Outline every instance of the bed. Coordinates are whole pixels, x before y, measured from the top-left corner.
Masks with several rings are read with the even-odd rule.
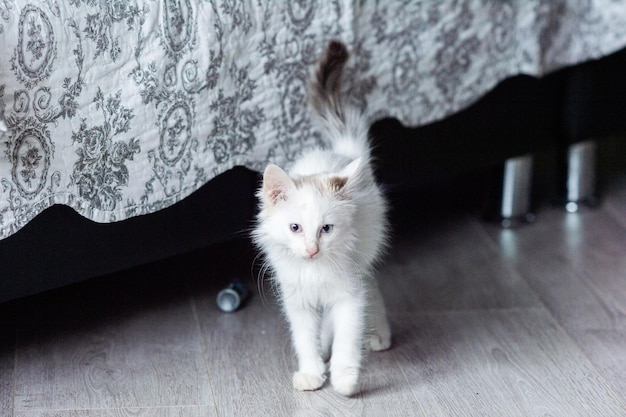
[[[540,78],[563,68],[608,55],[626,46],[626,8],[619,0],[494,2],[478,0],[440,2],[318,1],[158,0],[72,0],[0,1],[0,39],[6,58],[0,61],[0,240],[0,302],[187,251],[224,239],[244,230],[255,209],[252,199],[257,173],[268,161],[284,166],[304,148],[323,143],[306,109],[307,80],[322,48],[331,37],[343,40],[352,50],[346,85],[348,99],[363,110],[372,122],[391,117],[411,128],[435,123],[470,107],[501,82],[522,73]],[[235,171],[243,175],[233,183],[219,179]],[[202,211],[184,211],[185,204]],[[164,219],[170,209],[172,220]]]

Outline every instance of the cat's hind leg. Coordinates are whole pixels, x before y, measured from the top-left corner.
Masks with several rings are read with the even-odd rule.
[[[378,317],[374,326],[374,330],[369,336],[369,346],[368,346],[371,351],[381,351],[389,349],[391,345],[391,332],[390,327],[387,321],[386,317]]]
[[[387,318],[384,301],[376,283],[377,282],[371,281],[368,296],[369,300],[368,305],[369,338],[367,346],[371,351],[380,351],[388,349],[391,345],[391,330]]]

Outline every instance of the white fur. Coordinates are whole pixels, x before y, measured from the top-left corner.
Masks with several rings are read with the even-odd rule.
[[[316,149],[303,154],[287,173],[273,164],[265,170],[263,186],[259,191],[260,211],[253,238],[271,266],[285,313],[290,325],[293,343],[298,359],[298,370],[292,378],[296,390],[317,390],[325,383],[327,369],[325,362],[329,360],[330,379],[335,390],[344,395],[351,395],[358,391],[358,381],[364,347],[382,351],[390,346],[390,331],[382,298],[373,275],[375,265],[384,250],[387,236],[386,205],[381,191],[374,179],[371,166],[366,123],[357,113],[349,112],[342,121],[324,119],[323,126],[333,145],[331,150]],[[327,187],[333,178],[345,179],[343,185],[337,189]],[[322,232],[323,225],[333,225],[329,233]],[[300,231],[293,232],[290,225],[300,225]]]

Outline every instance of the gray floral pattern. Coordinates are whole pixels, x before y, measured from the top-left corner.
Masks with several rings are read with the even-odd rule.
[[[618,0],[493,1],[489,0],[419,1],[334,0],[264,1],[236,0],[0,0],[0,38],[7,58],[0,61],[0,107],[6,132],[0,133],[0,239],[12,235],[51,204],[66,204],[93,221],[110,222],[160,210],[182,199],[219,174],[238,164],[259,170],[269,161],[284,164],[294,159],[303,148],[325,143],[310,118],[307,106],[307,82],[319,53],[330,38],[344,39],[352,51],[346,86],[350,101],[364,110],[372,121],[389,115],[412,127],[436,121],[470,105],[503,79],[521,73],[540,76],[562,67],[608,54],[626,45],[626,7]]]
[[[87,126],[87,119],[82,119],[79,130],[72,134],[73,145],[79,144],[76,150],[78,159],[74,164],[74,169],[70,176],[70,186],[77,188],[78,194],[82,199],[92,202],[88,208],[103,211],[114,211],[118,202],[122,200],[122,189],[129,185],[130,175],[126,162],[132,161],[134,154],[141,152],[138,141],[133,137],[126,142],[121,140],[114,141],[114,137],[127,133],[130,128],[130,124],[134,116],[132,111],[121,104],[121,90],[106,99],[99,88],[93,101],[97,110],[101,110],[105,121],[100,125],[91,127]]]

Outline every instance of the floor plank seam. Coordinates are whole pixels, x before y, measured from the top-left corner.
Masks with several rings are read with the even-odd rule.
[[[197,334],[201,348],[203,358],[202,359],[205,366],[205,371],[207,375],[207,379],[209,384],[209,388],[211,391],[211,397],[213,400],[213,407],[215,408],[217,417],[221,417],[217,399],[215,395],[216,390],[212,380],[210,367],[208,361],[208,352],[200,323],[199,317],[195,300],[191,294],[191,291],[189,291],[189,301],[196,327]]]
[[[396,353],[392,351],[392,355],[394,362],[399,370],[405,383],[405,387],[410,391],[411,395],[414,399],[420,410],[422,415],[426,416],[428,413],[424,410],[422,405],[409,379],[401,365]]]
[[[34,413],[47,412],[51,413],[68,412],[92,412],[113,411],[136,410],[173,410],[182,409],[205,408],[211,408],[211,405],[160,405],[158,406],[134,406],[112,407],[88,407],[82,408],[78,407],[56,408],[42,408],[38,407],[34,408],[18,408],[14,410],[14,415],[21,412],[30,413]]]
[[[449,313],[454,314],[476,313],[487,312],[516,313],[514,312],[520,313],[537,310],[549,314],[554,319],[550,310],[544,305],[534,305],[530,306],[520,306],[498,307],[489,307],[483,308],[479,307],[473,308],[461,308],[457,309],[453,308],[439,309],[429,309],[410,311],[397,313],[393,312],[389,313],[389,320],[392,324],[395,317],[405,318],[414,315],[445,315]]]

